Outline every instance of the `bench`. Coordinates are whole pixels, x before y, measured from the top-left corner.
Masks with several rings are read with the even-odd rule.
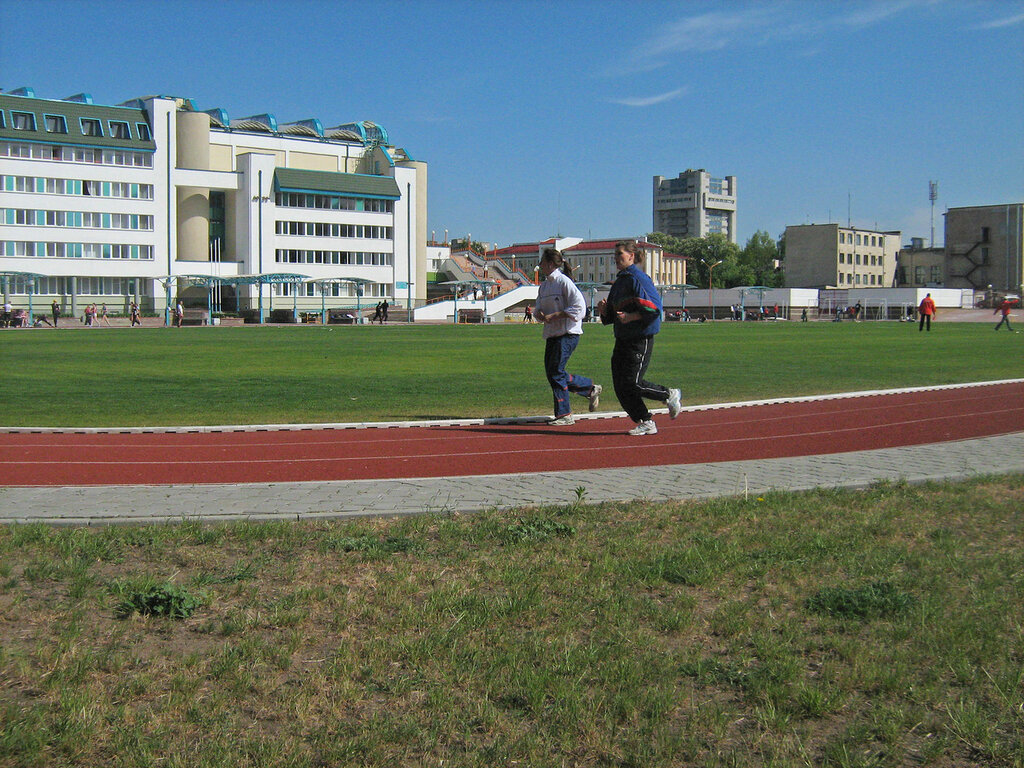
[[[328,324],[356,324],[356,316],[352,311],[341,309],[333,309],[328,311]]]
[[[182,325],[209,325],[209,314],[208,310],[200,308],[185,308],[183,312],[182,321]]]

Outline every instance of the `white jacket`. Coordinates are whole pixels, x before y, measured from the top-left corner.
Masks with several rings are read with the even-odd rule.
[[[538,287],[538,296],[536,302],[536,309],[545,315],[553,314],[560,311],[566,312],[568,316],[554,321],[543,323],[543,339],[569,334],[579,335],[583,333],[582,320],[586,311],[585,300],[582,293],[571,279],[562,273],[561,269],[554,269]]]

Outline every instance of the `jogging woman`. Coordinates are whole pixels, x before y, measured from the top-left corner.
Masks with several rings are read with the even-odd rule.
[[[660,329],[662,306],[661,298],[650,277],[640,269],[643,259],[643,252],[638,250],[635,242],[623,241],[615,246],[615,261],[619,272],[606,300],[599,301],[598,310],[602,323],[614,325],[615,342],[611,362],[613,383],[618,401],[636,426],[627,433],[636,436],[656,434],[658,430],[644,399],[667,403],[670,417],[675,419],[681,409],[681,394],[679,389],[671,389],[646,381],[644,377],[651,358],[654,337]]]
[[[567,373],[566,368],[569,359],[578,344],[582,331],[582,320],[586,311],[586,305],[582,294],[571,279],[571,266],[564,261],[561,253],[553,248],[546,248],[542,255],[539,268],[545,279],[539,287],[533,316],[543,324],[543,337],[546,341],[544,365],[546,374],[554,395],[554,418],[547,423],[553,426],[568,426],[574,423],[569,394],[576,393],[588,398],[590,412],[597,409],[602,388],[589,378]]]

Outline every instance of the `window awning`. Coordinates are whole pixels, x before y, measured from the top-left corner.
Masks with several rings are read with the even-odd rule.
[[[364,198],[400,199],[400,191],[393,177],[384,176],[279,168],[275,170],[275,186],[278,191],[285,192],[311,193]]]

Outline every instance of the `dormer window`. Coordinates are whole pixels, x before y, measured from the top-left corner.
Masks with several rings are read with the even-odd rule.
[[[35,116],[33,113],[29,113],[12,111],[12,126],[14,130],[36,131]]]
[[[81,126],[83,135],[87,136],[102,137],[103,135],[101,123],[98,119],[93,119],[81,118]]]
[[[67,130],[66,121],[64,116],[46,115],[45,120],[46,131],[52,133],[59,133],[66,134]]]
[[[131,138],[129,126],[128,122],[114,121],[110,121],[110,135],[114,138],[127,140]]]
[[[148,124],[144,123],[137,123],[136,126],[137,134],[140,140],[145,141],[151,141],[151,135],[150,130]]]

